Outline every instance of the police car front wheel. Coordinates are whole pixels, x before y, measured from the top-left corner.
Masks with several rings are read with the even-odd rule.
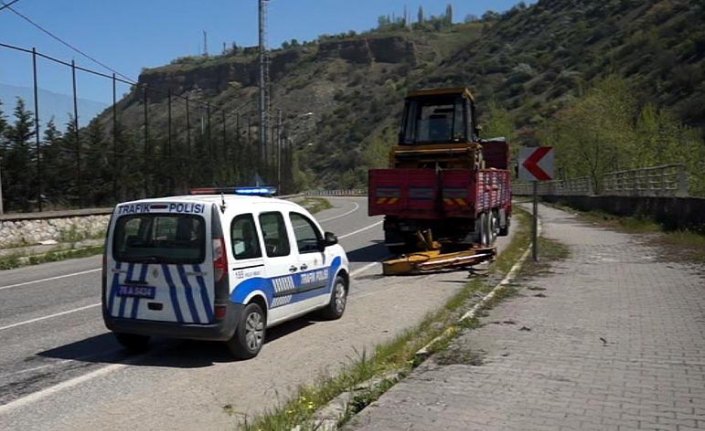
[[[335,280],[329,304],[325,308],[321,310],[320,315],[323,318],[329,320],[333,320],[341,318],[345,310],[347,301],[347,284],[344,278],[338,275]]]
[[[226,342],[227,345],[233,355],[239,359],[249,359],[255,357],[259,352],[264,342],[266,323],[266,318],[262,309],[257,303],[250,303],[244,309],[236,330],[232,338]]]

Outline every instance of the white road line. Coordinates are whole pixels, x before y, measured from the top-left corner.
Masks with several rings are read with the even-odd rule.
[[[11,285],[4,286],[0,286],[0,291],[2,290],[38,283],[66,278],[90,273],[97,272],[101,270],[101,268],[93,269],[74,273],[58,276],[37,280],[30,281]]]
[[[50,315],[37,318],[1,327],[0,326],[0,331],[28,324],[53,318],[88,309],[96,307],[101,305],[101,303],[97,303],[82,307],[57,313]]]
[[[351,272],[350,275],[351,278],[355,278],[358,275],[375,266],[380,264],[380,262],[372,262],[368,264]]]
[[[351,214],[355,212],[359,209],[359,204],[355,203],[354,202],[355,207],[351,210],[343,214],[326,219],[317,221],[320,223],[322,223],[338,219],[346,216]]]
[[[84,382],[103,375],[110,373],[119,369],[127,367],[128,363],[118,363],[107,366],[47,388],[33,393],[0,406],[0,415],[40,400],[47,397],[64,390],[78,385]]]
[[[355,231],[338,237],[338,239],[343,239],[357,234],[362,232],[373,228],[383,223],[383,221],[379,221],[379,222],[373,224]]]

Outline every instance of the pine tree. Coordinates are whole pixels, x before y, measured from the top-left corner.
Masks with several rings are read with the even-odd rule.
[[[448,25],[452,25],[453,21],[453,8],[451,4],[448,4],[446,10],[445,16],[446,22]]]
[[[8,127],[5,133],[7,140],[7,148],[3,160],[4,192],[10,208],[19,209],[26,212],[31,210],[31,201],[35,196],[35,191],[32,187],[32,179],[34,175],[34,165],[31,163],[33,156],[29,140],[34,136],[33,121],[33,113],[25,109],[25,102],[19,97],[14,112],[15,121],[13,125]]]
[[[418,24],[423,24],[424,22],[425,17],[424,16],[424,11],[422,6],[419,6],[417,17],[417,20]]]

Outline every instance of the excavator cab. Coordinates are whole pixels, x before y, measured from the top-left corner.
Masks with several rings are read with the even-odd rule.
[[[474,103],[473,97],[467,88],[451,88],[449,89],[423,90],[410,93],[406,98],[404,113],[399,135],[399,145],[419,145],[447,143],[465,143],[479,140],[479,130],[476,126]]]

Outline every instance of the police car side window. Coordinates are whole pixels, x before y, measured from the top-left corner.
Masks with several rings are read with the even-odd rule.
[[[321,235],[318,229],[312,221],[303,215],[296,213],[290,213],[290,219],[294,232],[299,253],[305,253],[320,252],[319,243]]]
[[[278,212],[261,213],[259,217],[260,226],[262,230],[266,252],[268,257],[275,257],[288,256],[290,253],[290,246],[286,226],[282,214]]]
[[[262,257],[259,239],[253,216],[250,214],[246,214],[235,217],[231,224],[232,249],[234,257],[239,260],[244,259],[249,259]]]

